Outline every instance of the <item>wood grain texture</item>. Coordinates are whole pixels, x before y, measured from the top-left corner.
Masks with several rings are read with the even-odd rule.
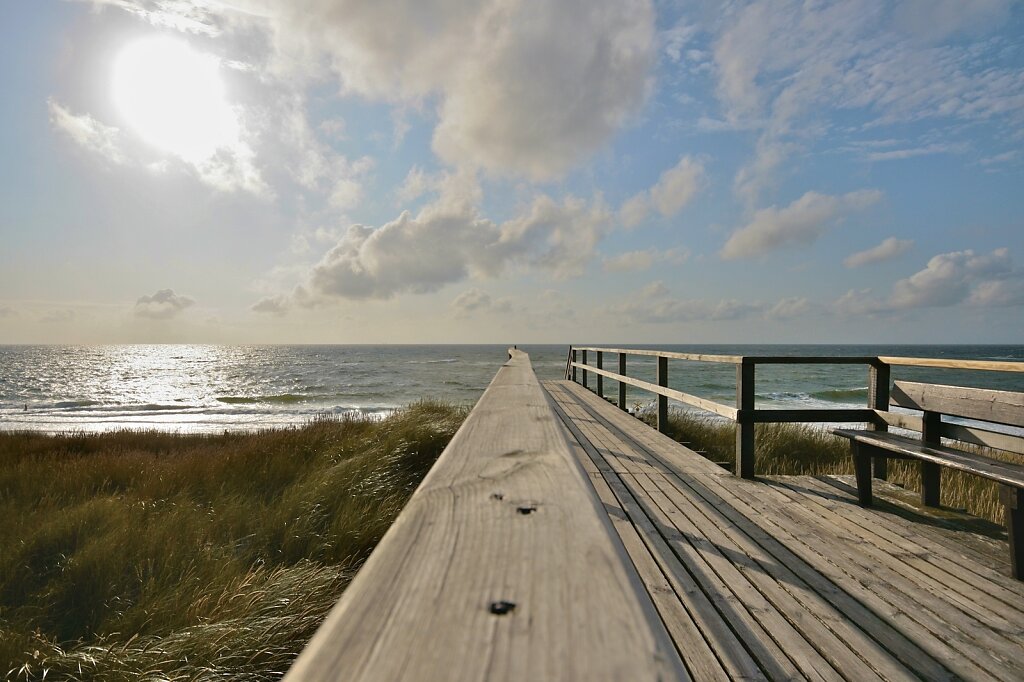
[[[857,430],[834,429],[832,433],[872,447],[883,449],[897,454],[967,472],[1015,487],[1024,487],[1024,466],[1014,464],[978,455],[936,445],[927,445],[917,440],[889,433]]]
[[[482,398],[289,673],[286,680],[570,680],[657,680],[688,679],[681,661],[589,482],[569,447],[565,434],[535,376],[526,353],[510,351],[511,358],[499,371]],[[495,614],[491,605],[505,601],[507,613]]]
[[[993,361],[923,358],[887,356],[879,356],[878,361],[891,365],[926,367],[954,369],[981,370],[1007,372],[1024,372],[1024,362],[1006,361]]]
[[[891,404],[907,408],[928,411],[1015,426],[1024,426],[1024,393],[1016,392],[901,381],[896,381],[890,397]]]
[[[845,493],[809,477],[781,477],[752,482],[736,478],[646,425],[606,405],[578,385],[548,381],[547,390],[557,397],[559,410],[573,422],[573,431],[617,496],[622,488],[636,503],[620,506],[650,549],[664,542],[707,597],[706,602],[687,600],[690,590],[674,590],[731,676],[738,676],[725,657],[738,650],[710,637],[717,618],[728,623],[768,677],[827,678],[837,671],[844,679],[1021,679],[1024,656],[1024,587],[966,554],[962,537],[936,541],[936,516],[926,524],[855,505],[848,485]],[[781,648],[796,670],[777,656]],[[960,526],[957,536],[969,534]]]

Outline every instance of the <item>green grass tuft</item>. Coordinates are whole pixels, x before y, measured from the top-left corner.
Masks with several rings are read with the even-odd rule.
[[[467,409],[423,401],[380,421],[352,417],[316,419],[305,427],[248,434],[188,435],[146,432],[51,436],[28,433],[0,434],[0,647],[0,671],[7,679],[170,680],[278,679],[308,640],[464,419]]]

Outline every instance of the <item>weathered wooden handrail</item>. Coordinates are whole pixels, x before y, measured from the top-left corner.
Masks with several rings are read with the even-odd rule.
[[[290,671],[286,680],[557,680],[561,679],[634,680],[689,679],[681,660],[578,461],[525,353],[510,349],[510,360],[502,366],[473,410]]]
[[[671,399],[721,416],[736,423],[736,474],[751,479],[755,473],[754,425],[758,423],[810,423],[865,422],[873,429],[884,431],[891,425],[920,430],[920,417],[889,412],[889,397],[892,366],[899,366],[1006,372],[1024,372],[1024,362],[872,356],[746,356],[685,353],[650,349],[631,349],[589,346],[570,346],[566,366],[566,379],[577,381],[577,369],[581,370],[583,386],[588,386],[588,375],[592,373],[598,377],[597,392],[603,398],[604,377],[619,383],[618,406],[625,411],[625,386],[630,385],[657,395],[656,426],[663,432],[667,425],[667,400]],[[867,406],[863,408],[756,409],[755,404],[755,371],[757,365],[777,365],[781,364],[865,365],[869,368]],[[736,402],[734,407],[668,388],[668,359],[736,365]],[[943,434],[964,441],[1024,454],[1024,446],[1020,438],[978,427],[942,424]],[[656,384],[626,376],[627,355],[656,357]],[[605,352],[619,355],[619,372],[613,372],[587,364],[587,352],[595,352],[601,365]],[[875,462],[875,476],[882,478],[887,477],[884,458]]]

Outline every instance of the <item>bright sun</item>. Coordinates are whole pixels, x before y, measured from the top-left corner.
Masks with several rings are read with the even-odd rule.
[[[115,103],[127,122],[146,142],[159,149],[195,163],[207,160],[223,147],[231,147],[238,142],[239,128],[237,116],[227,102],[218,62],[214,57],[195,50],[182,41],[167,37],[154,37],[137,40],[124,47],[116,59],[113,72],[113,95]]]

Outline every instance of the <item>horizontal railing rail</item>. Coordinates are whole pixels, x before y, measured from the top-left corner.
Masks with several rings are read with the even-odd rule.
[[[817,423],[862,422],[879,431],[888,430],[889,426],[917,430],[921,429],[921,417],[888,411],[893,366],[995,372],[1024,372],[1024,362],[888,356],[754,356],[690,353],[648,349],[590,346],[570,346],[566,361],[566,379],[575,381],[579,378],[584,387],[589,388],[589,374],[596,376],[596,392],[604,399],[604,378],[618,382],[618,407],[626,409],[626,387],[631,386],[656,395],[656,427],[664,432],[667,426],[669,399],[720,416],[736,424],[736,474],[751,479],[755,471],[754,425],[765,423]],[[869,371],[867,405],[863,408],[824,408],[764,409],[755,407],[756,366],[761,365],[799,365],[866,365]],[[732,406],[668,387],[668,363],[669,359],[706,363],[734,365],[736,369],[736,402]],[[952,424],[942,424],[943,435],[979,445],[994,447],[1024,454],[1021,438],[977,427]],[[655,383],[628,376],[626,358],[630,355],[655,358]],[[618,372],[604,369],[604,359],[608,353],[618,357]],[[882,478],[886,476],[884,458],[876,461],[876,475]],[[587,363],[589,353],[595,355],[595,364]]]

